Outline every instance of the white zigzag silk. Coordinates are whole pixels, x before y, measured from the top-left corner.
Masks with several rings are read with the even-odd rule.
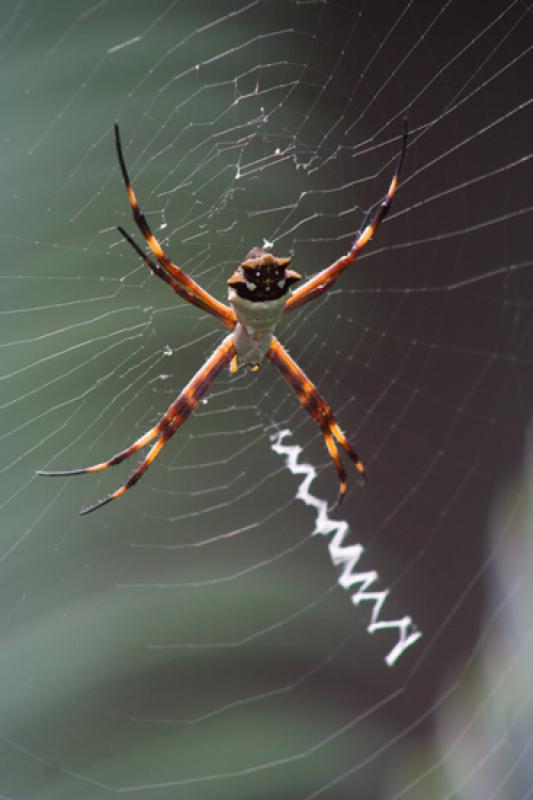
[[[334,520],[329,517],[327,502],[310,494],[310,486],[318,474],[312,465],[298,461],[302,448],[297,445],[287,445],[282,442],[291,435],[291,431],[285,428],[270,438],[273,451],[285,457],[287,466],[292,474],[304,476],[296,495],[298,499],[316,510],[316,520],[313,535],[320,534],[324,536],[332,535],[328,547],[333,565],[342,567],[337,583],[347,590],[358,584],[358,589],[351,596],[352,604],[357,605],[364,601],[373,602],[370,622],[366,630],[371,634],[377,631],[395,629],[398,634],[398,641],[385,657],[385,661],[389,667],[393,667],[402,654],[422,636],[410,616],[388,621],[379,618],[390,590],[368,591],[379,577],[375,570],[360,572],[356,571],[356,567],[364,551],[362,544],[342,545],[349,531],[349,524],[343,520]]]

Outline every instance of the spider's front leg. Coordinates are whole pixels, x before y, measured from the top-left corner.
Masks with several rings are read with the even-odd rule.
[[[357,454],[352,448],[336,422],[331,408],[320,395],[314,385],[282,346],[274,336],[267,356],[278,369],[294,391],[310,415],[320,427],[329,453],[336,467],[340,482],[339,497],[336,506],[340,503],[346,492],[347,488],[346,473],[335,442],[339,443],[353,463],[360,476],[361,480],[366,481],[366,472],[362,462]]]
[[[208,312],[214,316],[230,329],[234,327],[236,320],[235,315],[231,308],[217,300],[206,291],[183,270],[172,262],[165,253],[160,243],[154,235],[139,204],[130,180],[123,153],[118,122],[114,126],[117,153],[118,159],[134,220],[145,239],[150,249],[158,261],[159,271],[139,249],[128,234],[121,228],[121,232],[130,244],[134,247],[154,273],[163,279],[184,299]],[[169,281],[164,277],[164,272],[174,280]]]
[[[76,475],[101,471],[120,463],[159,436],[146,457],[132,474],[125,484],[103,500],[81,511],[80,514],[87,514],[121,496],[139,480],[169,440],[193,412],[214,379],[225,365],[230,363],[235,353],[233,334],[229,334],[169,407],[157,425],[141,437],[136,442],[107,461],[87,468],[65,471],[38,471],[40,475],[55,477]]]
[[[365,217],[358,236],[348,252],[328,267],[324,269],[292,293],[285,306],[284,315],[302,306],[326,292],[335,282],[346,268],[357,259],[363,249],[373,236],[378,227],[389,211],[398,186],[399,177],[403,164],[407,147],[408,131],[407,122],[405,119],[401,148],[394,174],[385,197],[375,209],[371,209]]]

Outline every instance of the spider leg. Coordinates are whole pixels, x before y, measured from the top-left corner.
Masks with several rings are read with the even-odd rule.
[[[355,242],[347,253],[294,291],[285,305],[284,314],[288,313],[300,307],[328,290],[350,264],[354,262],[372,237],[389,210],[398,186],[399,177],[405,157],[408,136],[407,121],[404,119],[404,125],[401,149],[393,176],[387,193],[381,203],[367,213]]]
[[[204,302],[187,291],[169,274],[157,263],[150,259],[137,244],[134,240],[125,230],[121,225],[116,227],[124,238],[133,248],[157,277],[161,278],[168,285],[183,299],[209,313],[211,313],[210,307]]]
[[[321,425],[322,434],[323,434],[328,451],[335,465],[340,483],[339,495],[336,502],[333,506],[333,509],[337,507],[341,502],[346,492],[347,486],[347,478],[346,473],[333,438],[327,427]]]
[[[329,453],[335,465],[339,477],[340,485],[339,497],[336,506],[340,503],[344,496],[347,488],[346,473],[342,464],[335,441],[339,443],[352,461],[362,480],[366,481],[366,472],[362,462],[357,454],[350,445],[336,422],[331,408],[320,395],[314,385],[287,352],[277,339],[273,336],[271,347],[267,354],[268,358],[272,361],[297,395],[300,401],[320,427]]]
[[[117,153],[119,162],[134,220],[145,238],[147,243],[162,269],[173,277],[178,284],[185,290],[187,294],[201,301],[202,305],[194,303],[213,315],[229,328],[234,328],[236,321],[235,314],[231,308],[215,299],[179,267],[172,262],[166,255],[161,245],[154,235],[149,226],[144,214],[140,208],[128,174],[123,154],[118,123],[115,123],[114,128]],[[189,297],[185,297],[189,302],[193,302]]]
[[[42,472],[37,474],[55,477],[97,472],[120,463],[159,436],[157,442],[153,445],[145,459],[133,473],[124,485],[103,500],[81,511],[80,514],[86,514],[97,509],[122,495],[141,478],[166,443],[197,407],[198,403],[222,368],[230,362],[235,352],[233,336],[231,333],[218,347],[170,406],[159,422],[133,444],[107,461],[87,468],[66,471]]]

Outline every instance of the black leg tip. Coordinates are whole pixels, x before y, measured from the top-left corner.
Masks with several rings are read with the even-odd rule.
[[[79,513],[82,516],[86,515],[102,507],[112,501],[114,498],[113,496],[109,496],[101,501],[100,501],[93,505],[81,510]]]
[[[337,510],[341,504],[345,496],[345,491],[340,490],[338,496],[336,500],[333,504],[329,506],[328,511],[332,512]]]
[[[37,470],[36,474],[40,476],[51,477],[68,477],[87,473],[87,469],[83,468],[81,469],[70,470],[56,471],[51,471]]]

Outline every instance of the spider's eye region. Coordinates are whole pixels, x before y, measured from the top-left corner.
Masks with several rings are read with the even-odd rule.
[[[261,275],[260,271],[253,268],[244,268],[243,271],[245,280],[247,284],[253,284],[254,286],[258,284],[260,279]]]
[[[243,270],[243,276],[247,284],[252,284],[255,286],[266,288],[279,280],[283,275],[285,269],[275,268],[271,265],[263,266],[258,267],[245,267]]]
[[[239,266],[233,276],[227,282],[240,297],[253,301],[276,300],[287,294],[291,285],[300,278],[299,274],[287,269],[291,259],[276,257],[258,248],[254,248]]]

